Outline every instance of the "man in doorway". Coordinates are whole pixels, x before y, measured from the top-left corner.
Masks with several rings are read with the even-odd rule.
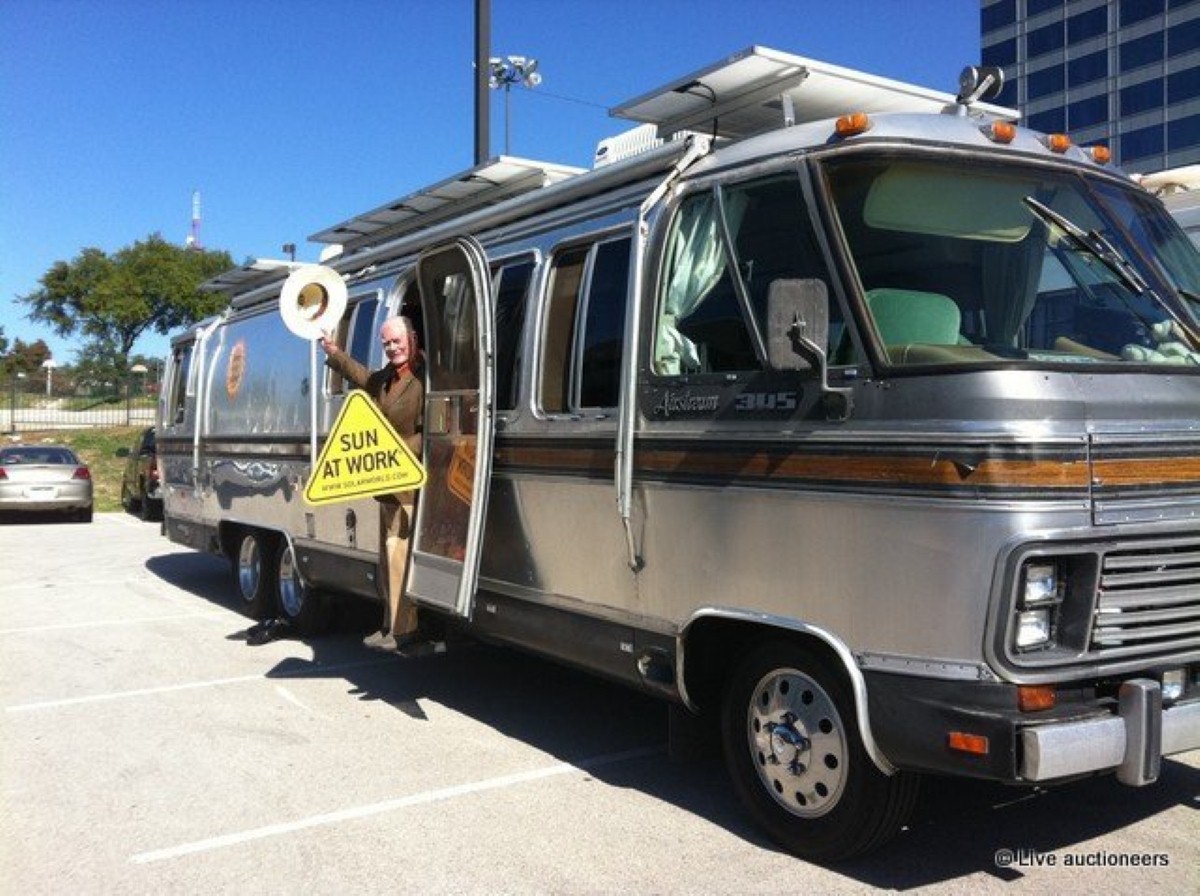
[[[395,316],[387,319],[380,328],[380,338],[387,363],[381,369],[372,371],[341,349],[331,335],[325,334],[320,341],[327,356],[326,365],[366,392],[377,404],[386,418],[416,457],[421,458],[424,396],[424,387],[415,329],[407,317]],[[386,589],[383,629],[392,633],[399,648],[403,649],[429,640],[418,626],[417,607],[403,595],[409,555],[408,541],[413,529],[416,491],[405,492],[375,497],[380,506],[380,561],[381,577]]]

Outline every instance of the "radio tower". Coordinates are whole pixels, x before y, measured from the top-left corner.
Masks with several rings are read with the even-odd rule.
[[[191,230],[186,242],[186,248],[198,251],[202,248],[200,240],[201,212],[201,202],[199,190],[195,190],[192,195],[192,207]]]

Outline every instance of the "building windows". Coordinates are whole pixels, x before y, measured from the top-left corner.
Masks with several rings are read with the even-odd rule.
[[[1069,44],[1073,45],[1106,33],[1108,19],[1106,6],[1100,6],[1090,10],[1071,17],[1067,20],[1067,39]]]
[[[1032,18],[1042,13],[1057,9],[1062,10],[1064,3],[1060,0],[1026,0],[1026,13],[1027,17]]]
[[[1194,115],[1167,123],[1167,137],[1168,147],[1172,150],[1180,150],[1192,147],[1200,146],[1200,115]]]
[[[1013,24],[1016,20],[1016,0],[1000,0],[1002,1],[981,9],[981,29],[984,33]]]
[[[982,61],[984,65],[1004,67],[1013,65],[1017,60],[1017,40],[1013,38],[991,46],[984,47],[982,53]]]
[[[1028,124],[1032,129],[1046,133],[1066,132],[1066,114],[1064,108],[1056,108],[1028,116]]]
[[[1076,59],[1070,60],[1067,64],[1067,74],[1068,84],[1072,87],[1081,86],[1108,77],[1108,55],[1106,49]]]
[[[1121,0],[1120,5],[1119,24],[1123,26],[1130,25],[1155,15],[1164,13],[1164,0]]]
[[[1167,31],[1167,51],[1168,57],[1172,57],[1196,50],[1200,45],[1200,17],[1170,27]]]
[[[1030,31],[1026,36],[1026,58],[1031,58],[1060,49],[1064,46],[1064,30],[1063,23],[1058,22]]]
[[[1162,79],[1154,79],[1120,89],[1120,116],[1130,116],[1153,109],[1161,107],[1164,102],[1164,83]]]
[[[1030,73],[1028,77],[1028,99],[1033,100],[1057,92],[1061,92],[1065,87],[1065,67],[1061,65],[1056,65]]]
[[[1167,79],[1167,102],[1173,104],[1180,103],[1200,96],[1200,67],[1194,67],[1169,75]]]
[[[1155,125],[1126,133],[1120,136],[1120,148],[1122,159],[1126,161],[1151,156],[1161,155],[1165,148],[1164,134],[1162,125]]]
[[[1103,123],[1108,119],[1108,97],[1105,93],[1087,99],[1069,104],[1067,116],[1069,130],[1077,130]]]
[[[1119,49],[1120,71],[1126,73],[1146,65],[1161,61],[1163,57],[1163,51],[1164,35],[1160,32],[1154,32],[1136,39],[1121,43]]]

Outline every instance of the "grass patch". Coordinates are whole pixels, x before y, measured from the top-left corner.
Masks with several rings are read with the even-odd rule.
[[[126,458],[115,456],[119,448],[131,449],[144,426],[130,426],[98,427],[69,430],[41,430],[21,431],[14,437],[10,435],[4,437],[8,442],[51,443],[70,446],[90,468],[94,484],[94,508],[96,512],[121,511],[120,492]]]

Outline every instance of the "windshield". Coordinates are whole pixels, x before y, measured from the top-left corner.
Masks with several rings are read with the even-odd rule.
[[[1172,258],[1166,261],[1163,235],[1179,230],[1152,201],[1139,206],[1134,190],[1124,201],[1125,221],[1111,212],[1123,199],[1117,187],[1108,188],[1103,203],[1080,176],[1038,168],[890,158],[831,160],[825,168],[836,211],[864,295],[870,324],[888,362],[898,366],[938,364],[1138,365],[1200,366],[1200,353],[1189,325],[1180,324],[1158,296],[1166,293],[1163,272],[1177,288],[1183,271],[1196,264],[1196,250],[1170,239]],[[1142,254],[1155,259],[1157,266],[1147,264]],[[1137,220],[1136,234],[1127,224]]]

